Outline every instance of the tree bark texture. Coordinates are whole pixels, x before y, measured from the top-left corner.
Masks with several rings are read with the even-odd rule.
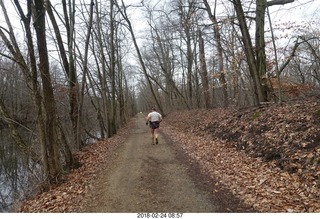
[[[239,24],[243,39],[244,48],[247,59],[250,75],[251,75],[254,89],[255,104],[258,105],[262,102],[264,101],[263,94],[261,86],[260,78],[257,70],[256,61],[255,54],[254,56],[254,51],[246,21],[244,13],[241,2],[240,0],[233,0],[234,7],[236,12],[239,23]]]
[[[205,104],[205,108],[208,109],[211,107],[210,94],[209,86],[207,69],[205,57],[204,41],[202,36],[202,32],[203,31],[199,30],[199,57],[200,63],[201,79],[202,83],[204,100]]]
[[[61,177],[62,171],[61,165],[59,159],[59,151],[57,131],[58,127],[57,117],[56,110],[56,104],[55,102],[49,67],[48,51],[47,47],[46,36],[45,13],[44,2],[40,0],[36,0],[34,3],[35,7],[34,12],[34,27],[36,32],[38,52],[39,52],[39,66],[40,75],[42,80],[43,98],[43,102],[45,113],[45,136],[46,156],[48,160],[49,182],[54,183],[59,181]]]

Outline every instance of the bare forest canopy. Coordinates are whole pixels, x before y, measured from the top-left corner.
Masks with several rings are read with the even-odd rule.
[[[155,105],[164,116],[174,110],[187,109],[208,109],[220,107],[241,107],[256,106],[270,102],[279,103],[293,99],[316,95],[319,91],[320,81],[319,26],[319,0],[308,1],[278,0],[269,1],[261,0],[251,1],[229,0],[167,0],[159,1],[147,0],[137,1],[111,0],[107,1],[91,0],[74,1],[70,0],[35,0],[19,1],[0,0],[0,129],[7,128],[18,149],[32,160],[33,165],[37,164],[42,176],[37,178],[42,190],[46,190],[50,184],[61,182],[64,173],[80,165],[73,155],[91,141],[112,137],[137,112],[148,110]],[[276,15],[294,13],[296,9],[313,12],[302,20],[296,21],[291,19],[284,22],[275,19]],[[20,129],[27,131],[28,137],[21,136]],[[317,5],[314,11],[309,9]]]

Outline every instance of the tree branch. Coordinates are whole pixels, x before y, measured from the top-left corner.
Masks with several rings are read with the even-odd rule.
[[[267,3],[267,7],[275,5],[282,5],[294,2],[294,0],[271,0],[273,1],[268,1]]]

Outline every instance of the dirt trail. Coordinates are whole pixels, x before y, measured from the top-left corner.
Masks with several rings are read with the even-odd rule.
[[[164,134],[159,134],[159,145],[151,145],[149,130],[144,121],[143,114],[139,114],[137,118],[133,129],[124,144],[120,146],[113,160],[107,164],[100,176],[93,184],[90,192],[84,204],[83,212],[215,212],[228,211],[222,209],[219,202],[219,198],[213,196],[213,192],[207,189],[206,183],[212,186],[211,181],[207,181],[195,174],[194,168],[186,158],[182,156],[181,152],[171,144]],[[234,197],[228,198],[234,201]],[[233,208],[229,205],[228,210]]]

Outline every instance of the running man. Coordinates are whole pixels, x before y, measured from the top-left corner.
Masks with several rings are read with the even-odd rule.
[[[155,107],[153,107],[152,110],[153,111],[149,113],[146,119],[146,124],[147,126],[149,122],[149,125],[151,133],[152,145],[154,145],[154,141],[155,139],[155,143],[158,144],[158,131],[160,124],[160,123],[162,120],[162,116],[161,114],[157,112]]]

